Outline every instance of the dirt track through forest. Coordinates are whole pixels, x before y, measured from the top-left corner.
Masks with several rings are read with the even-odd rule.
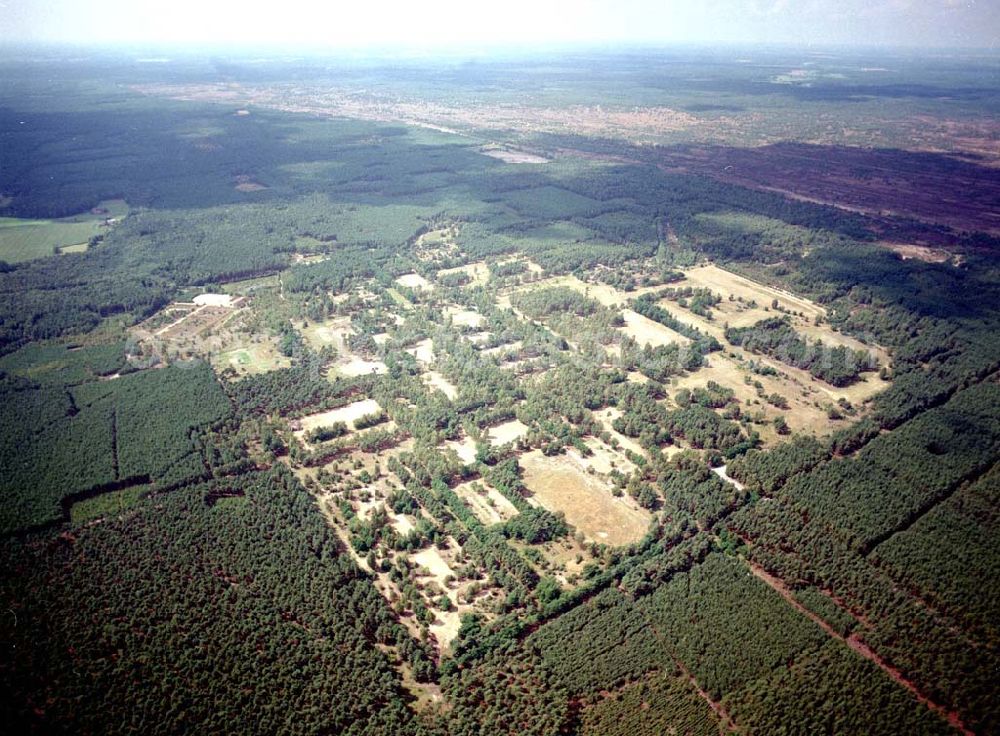
[[[886,673],[891,679],[911,692],[917,700],[947,720],[949,724],[967,736],[974,736],[974,732],[966,726],[957,712],[952,711],[933,701],[919,690],[915,684],[904,676],[900,671],[885,661],[855,634],[845,637],[834,630],[825,620],[806,608],[796,600],[784,582],[753,563],[748,562],[751,572],[775,591],[791,606],[815,623],[828,635],[842,642],[858,654],[874,663]]]

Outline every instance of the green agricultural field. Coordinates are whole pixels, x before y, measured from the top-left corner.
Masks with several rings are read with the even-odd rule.
[[[95,207],[95,211],[61,219],[29,219],[0,217],[0,260],[15,263],[62,253],[84,253],[91,238],[103,236],[108,230],[107,220],[120,219],[128,214],[128,206],[121,200],[103,201]]]

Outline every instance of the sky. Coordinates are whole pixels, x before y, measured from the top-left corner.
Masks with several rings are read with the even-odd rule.
[[[328,50],[400,46],[427,50],[492,46],[544,47],[549,45],[702,42],[932,47],[997,48],[1000,43],[1000,0],[496,0],[257,0],[0,0],[0,41],[149,45],[192,44],[296,46]]]

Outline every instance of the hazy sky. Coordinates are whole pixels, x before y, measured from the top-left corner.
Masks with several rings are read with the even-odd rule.
[[[596,42],[784,42],[818,44],[997,47],[1000,36],[1000,0],[502,0],[485,3],[475,0],[185,0],[0,0],[0,39],[7,42],[42,41],[153,43],[170,42],[323,46],[331,49],[373,45],[401,45],[424,47]]]

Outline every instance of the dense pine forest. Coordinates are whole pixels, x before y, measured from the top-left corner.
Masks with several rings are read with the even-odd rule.
[[[161,68],[93,58],[60,77],[61,62],[3,60],[0,90],[0,222],[42,223],[90,212],[102,218],[101,233],[73,250],[8,260],[0,227],[0,672],[2,718],[16,733],[657,734],[1000,734],[998,701],[1000,532],[1000,266],[997,234],[831,206],[661,163],[671,145],[546,130],[447,129],[199,98],[176,88],[203,83],[270,82],[249,64],[220,70],[189,59]],[[891,247],[899,234],[950,247],[946,258],[903,257]],[[471,107],[496,68],[451,80]],[[379,72],[429,94],[420,70]],[[631,60],[617,60],[633,94],[645,84]],[[121,199],[128,214],[112,217],[100,204]],[[750,100],[758,88],[744,79],[733,94]],[[798,108],[779,92],[768,103]],[[809,105],[848,105],[820,96]]]

